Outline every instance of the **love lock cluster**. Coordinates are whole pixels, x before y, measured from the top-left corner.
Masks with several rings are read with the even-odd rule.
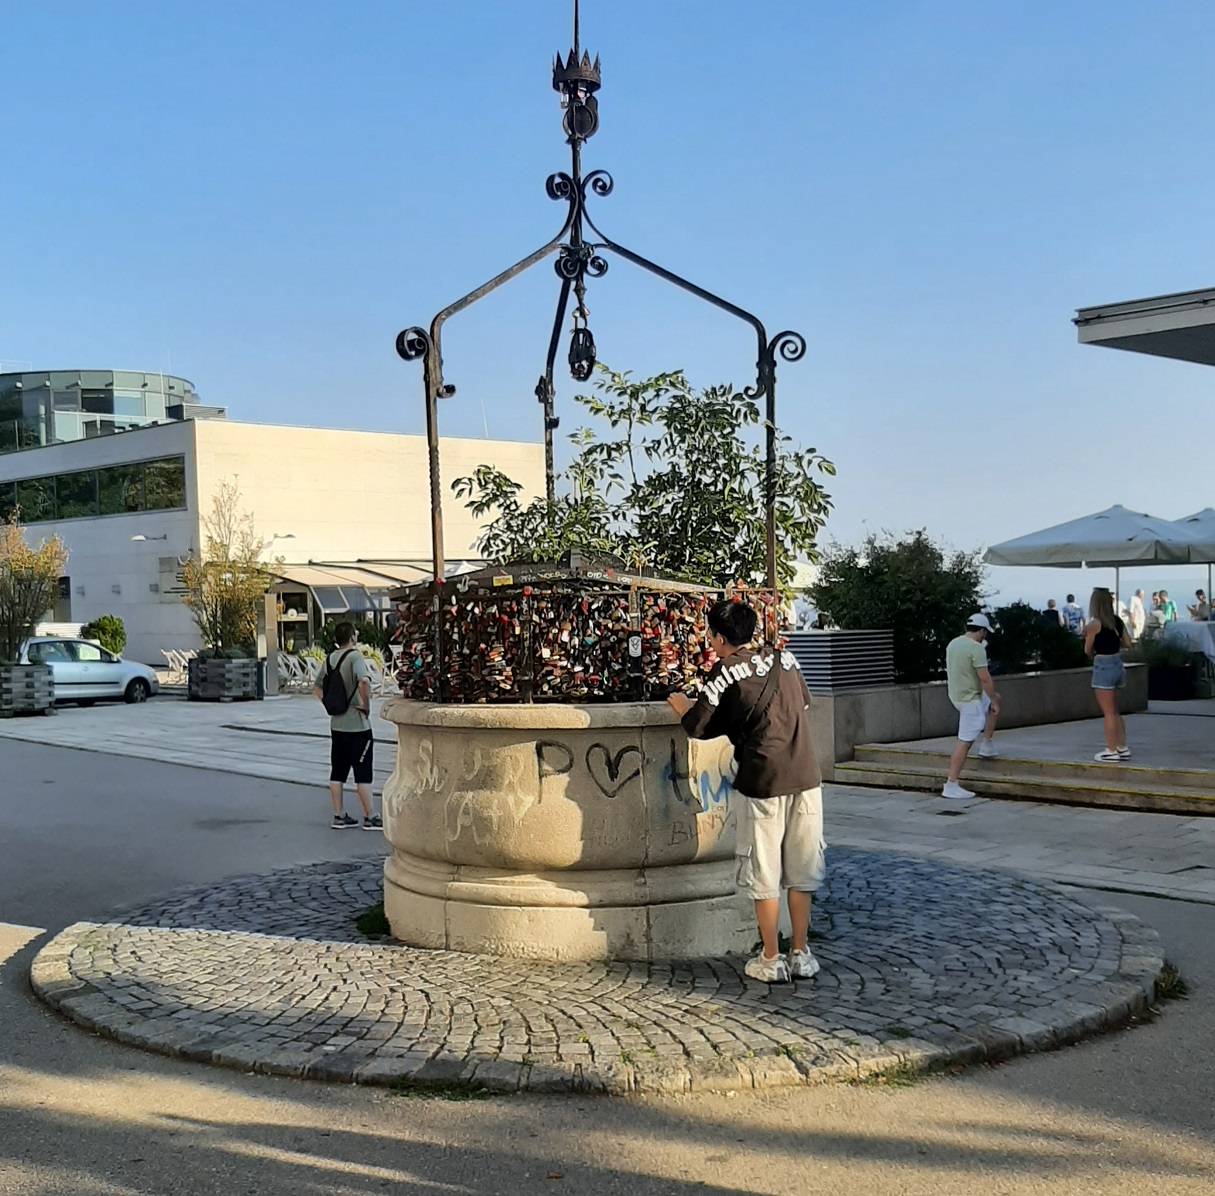
[[[591,588],[584,585],[523,586],[510,593],[478,592],[445,595],[437,605],[424,594],[400,605],[397,638],[401,647],[398,680],[404,697],[467,703],[503,701],[605,701],[660,700],[672,692],[696,688],[716,659],[707,641],[706,612],[715,595]],[[443,644],[443,660],[436,660],[436,644]]]

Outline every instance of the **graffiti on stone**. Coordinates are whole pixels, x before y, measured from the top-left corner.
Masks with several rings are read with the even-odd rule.
[[[613,754],[607,746],[595,742],[587,749],[585,761],[589,776],[605,798],[615,799],[627,785],[640,777],[644,760],[641,748],[634,745],[626,745]],[[625,759],[636,756],[636,762],[625,765]]]

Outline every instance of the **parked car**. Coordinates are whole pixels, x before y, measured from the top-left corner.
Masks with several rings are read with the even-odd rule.
[[[95,700],[105,698],[121,698],[130,703],[140,703],[157,694],[159,687],[155,672],[149,667],[137,662],[127,661],[92,642],[77,638],[51,637],[35,637],[26,642],[22,655],[22,663],[44,663],[50,665],[53,674],[56,702],[74,701],[82,705],[92,705]]]

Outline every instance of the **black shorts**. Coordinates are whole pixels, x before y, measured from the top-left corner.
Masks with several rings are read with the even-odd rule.
[[[355,784],[371,784],[373,779],[373,740],[371,729],[365,731],[355,732],[331,731],[331,782],[344,783],[353,768]]]

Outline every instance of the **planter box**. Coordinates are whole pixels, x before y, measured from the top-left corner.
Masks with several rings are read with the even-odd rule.
[[[190,700],[214,701],[255,700],[258,696],[259,661],[252,659],[238,659],[204,660],[195,658],[188,661],[188,678],[187,695]]]
[[[53,713],[54,693],[53,674],[50,665],[40,664],[22,665],[0,665],[0,717],[11,717],[17,714]]]
[[[1173,667],[1154,666],[1149,668],[1148,695],[1150,700],[1163,701],[1177,701],[1188,700],[1195,697],[1195,669],[1185,665]]]

